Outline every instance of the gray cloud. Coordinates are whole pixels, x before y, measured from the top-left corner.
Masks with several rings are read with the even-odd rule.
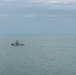
[[[9,5],[13,6],[11,5],[18,6],[26,6],[24,7],[29,6],[33,5],[31,6],[36,5],[34,6],[39,5],[41,6],[42,5],[48,7],[52,6],[52,8],[57,6],[63,6],[65,9],[65,4],[67,8],[69,4],[70,7],[74,6],[76,6],[76,0],[0,0],[0,4],[4,4],[3,3],[6,5]],[[72,5],[73,6],[71,6],[71,5]],[[61,8],[62,8],[63,7],[61,7]]]
[[[68,16],[66,15],[72,16],[70,15],[75,15],[76,11],[76,1],[74,0],[0,0],[0,14],[1,12],[0,16],[3,12],[3,15],[17,16],[32,17],[41,17],[39,16],[46,17],[46,16],[49,17],[57,17],[62,15],[63,16]]]

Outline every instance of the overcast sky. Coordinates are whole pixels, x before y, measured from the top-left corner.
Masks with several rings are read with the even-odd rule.
[[[50,33],[51,34],[76,34],[76,0],[0,0],[0,34],[32,34],[30,33],[40,34],[44,33],[46,34]]]

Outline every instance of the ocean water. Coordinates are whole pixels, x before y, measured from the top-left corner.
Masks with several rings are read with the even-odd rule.
[[[44,36],[40,35],[32,35],[28,36],[28,35],[26,36],[10,36],[0,37],[0,75],[76,75],[76,43],[75,36],[69,35],[70,36],[64,35],[42,35]],[[13,43],[17,40],[19,40],[20,43],[24,43],[25,45],[26,46],[22,46],[14,47],[16,46],[11,46],[11,43]]]

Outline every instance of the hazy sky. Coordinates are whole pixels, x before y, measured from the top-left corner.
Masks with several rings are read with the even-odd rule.
[[[52,33],[57,34],[76,34],[76,0],[0,0],[0,34],[26,34],[30,33],[29,34],[33,33],[38,34],[42,33],[49,34],[47,33],[54,34]]]

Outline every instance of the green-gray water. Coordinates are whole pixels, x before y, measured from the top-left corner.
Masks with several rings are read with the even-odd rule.
[[[17,36],[1,37],[0,40],[0,75],[76,75],[76,43],[75,36],[51,36],[45,35],[47,36]],[[24,43],[25,45],[26,46],[22,46],[14,47],[16,46],[11,46],[11,43],[16,42],[14,41],[19,40],[20,43]]]

